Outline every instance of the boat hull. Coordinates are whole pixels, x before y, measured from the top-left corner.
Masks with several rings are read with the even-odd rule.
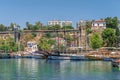
[[[0,53],[0,59],[10,58],[10,54],[6,53]]]
[[[48,55],[48,56],[47,60],[48,59],[61,60],[86,60],[85,56],[83,55]]]
[[[35,54],[32,56],[36,59],[47,59],[45,58],[47,57],[42,54]]]
[[[112,66],[115,67],[120,68],[120,60],[116,60],[112,61]]]

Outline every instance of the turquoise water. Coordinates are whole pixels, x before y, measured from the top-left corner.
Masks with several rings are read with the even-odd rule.
[[[111,63],[112,62],[96,61],[78,61],[60,60],[50,60],[32,59],[0,59],[0,80],[120,80],[120,71],[118,69],[112,68]]]

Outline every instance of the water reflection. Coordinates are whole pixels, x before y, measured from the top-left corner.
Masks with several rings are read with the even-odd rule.
[[[95,61],[79,61],[61,60],[50,60],[32,59],[0,59],[0,80],[49,80],[47,79],[52,80],[89,80],[116,80],[120,79],[119,75],[120,73],[118,69],[112,68],[111,63],[112,62]]]
[[[67,79],[72,80],[74,79],[77,80],[83,79],[86,80],[90,79],[89,80],[91,79],[92,80],[110,80],[114,78],[116,78],[117,75],[114,75],[112,65],[111,67],[111,62],[95,61],[79,61],[75,62],[77,61],[72,62],[68,60],[64,61],[56,60],[54,61],[53,59],[52,61],[48,61],[48,63],[52,65],[52,66],[54,70],[57,66],[59,73],[59,79],[64,80],[69,80]]]

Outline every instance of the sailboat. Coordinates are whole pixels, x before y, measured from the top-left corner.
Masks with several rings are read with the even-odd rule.
[[[61,52],[59,50],[58,48],[58,50],[53,52],[55,53],[47,56],[49,57],[46,59],[55,60],[86,60],[86,57],[84,55],[70,54],[65,54],[67,53],[65,49],[65,52],[61,54]],[[59,35],[58,37],[58,41],[59,41]],[[76,48],[79,49],[79,47]],[[60,42],[58,42],[58,43],[59,43]]]

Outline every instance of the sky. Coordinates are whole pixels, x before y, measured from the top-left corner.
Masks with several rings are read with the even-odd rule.
[[[81,20],[97,20],[102,18],[118,16],[116,17],[120,18],[120,0],[0,0],[0,24],[5,24],[3,25],[9,26],[11,22],[18,24],[22,27],[25,27],[25,25],[27,21],[33,24],[38,21],[42,22],[43,24],[47,24],[47,21],[52,20],[68,20],[73,21],[73,26],[76,27],[75,23]]]

